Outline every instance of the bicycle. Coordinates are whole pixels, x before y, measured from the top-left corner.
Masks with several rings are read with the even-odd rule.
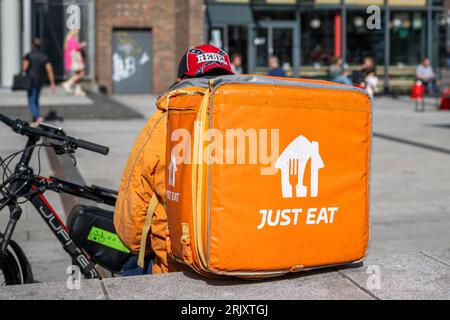
[[[30,126],[27,122],[20,120],[13,120],[0,113],[0,121],[7,125],[16,133],[27,137],[27,142],[24,149],[9,156],[2,161],[0,157],[0,166],[3,170],[3,181],[0,185],[0,213],[4,208],[8,207],[10,213],[8,222],[3,233],[0,232],[0,285],[11,285],[33,283],[34,279],[30,264],[25,254],[18,244],[12,240],[15,228],[22,214],[21,205],[29,201],[44,220],[52,232],[72,259],[73,263],[78,266],[82,274],[87,278],[101,278],[95,262],[86,249],[77,245],[71,236],[68,228],[61,219],[44,196],[45,191],[70,194],[77,197],[91,200],[111,206],[115,205],[117,195],[116,191],[97,186],[87,186],[75,184],[56,177],[43,177],[35,174],[29,163],[35,150],[42,147],[53,148],[57,155],[68,155],[72,157],[76,166],[75,151],[80,148],[105,155],[109,154],[109,148],[101,145],[67,136],[62,128],[47,124],[41,124],[35,128]],[[9,164],[20,154],[20,159],[13,170],[9,170]],[[111,215],[112,220],[112,212],[98,208],[97,211]],[[44,141],[40,143],[42,137]]]

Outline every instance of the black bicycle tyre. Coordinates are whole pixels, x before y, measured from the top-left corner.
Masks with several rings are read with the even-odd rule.
[[[19,259],[19,257],[15,255],[13,251],[8,249],[6,256],[1,259],[0,264],[0,269],[3,275],[2,280],[0,277],[0,285],[8,286],[13,285],[20,285],[25,283],[25,279],[24,275]]]

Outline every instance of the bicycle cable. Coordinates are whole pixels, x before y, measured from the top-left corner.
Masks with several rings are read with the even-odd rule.
[[[45,137],[42,143],[38,148],[38,157],[37,155],[38,161],[38,171],[37,176],[40,176],[41,170],[41,150],[43,145],[44,145],[48,138]]]
[[[5,170],[9,171],[10,176],[12,173],[9,169],[10,168],[7,168],[4,164],[3,158],[1,156],[0,159],[0,165],[2,168],[4,172]]]
[[[12,161],[20,154],[30,149],[32,149],[45,146],[46,147],[52,147],[52,145],[43,143],[39,144],[27,147],[17,152],[12,153],[0,162],[0,167],[4,168],[2,178],[2,184],[0,185],[0,189],[4,188],[5,180],[7,177],[7,172],[5,171],[9,171],[11,175],[12,174],[14,173],[9,169],[9,165],[10,167]]]

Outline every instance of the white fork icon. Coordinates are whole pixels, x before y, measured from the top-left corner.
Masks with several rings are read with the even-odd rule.
[[[307,194],[307,187],[303,185],[304,167],[304,166],[301,162],[299,158],[294,158],[289,160],[289,182],[291,186],[292,190],[295,190],[296,197],[305,197]],[[298,164],[302,164],[300,167]]]

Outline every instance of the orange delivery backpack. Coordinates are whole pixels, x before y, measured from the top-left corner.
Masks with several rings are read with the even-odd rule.
[[[140,252],[140,262],[147,252],[156,252],[156,272],[172,271],[171,262],[185,265],[206,276],[233,276],[252,279],[282,275],[287,273],[360,262],[366,257],[370,233],[369,194],[371,135],[371,100],[363,90],[326,81],[308,80],[249,75],[237,76],[230,75],[210,79],[202,78],[185,80],[175,85],[157,101],[165,135],[164,156],[159,153],[156,168],[164,165],[164,170],[139,166],[130,181],[140,181],[125,192],[121,186],[115,220],[118,233],[125,245],[135,252]],[[147,156],[136,157],[133,150],[131,163],[138,164]],[[141,142],[134,147],[147,154]],[[124,176],[130,182],[128,166]],[[126,214],[117,210],[126,206]],[[132,196],[137,203],[130,204]]]

